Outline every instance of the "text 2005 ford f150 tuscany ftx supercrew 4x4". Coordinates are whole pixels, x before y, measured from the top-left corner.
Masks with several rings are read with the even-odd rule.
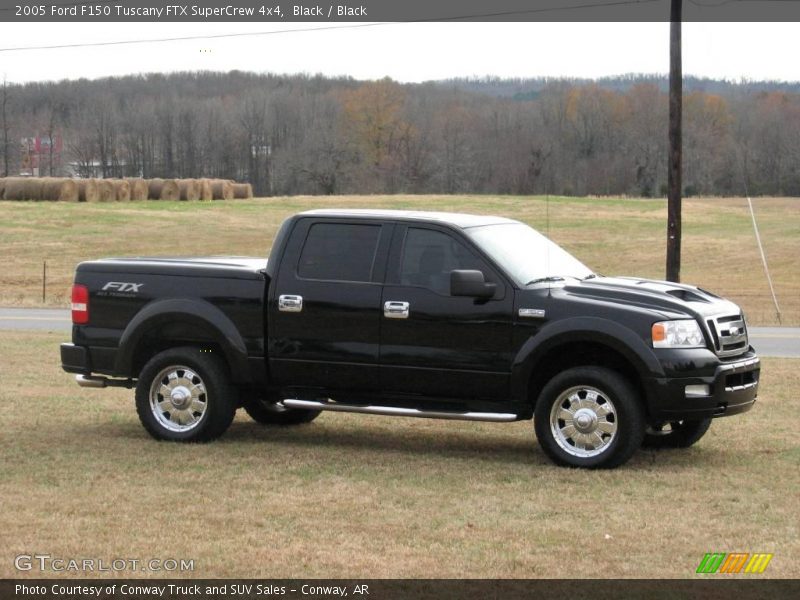
[[[258,423],[287,425],[311,422],[323,410],[387,415],[492,421],[534,420],[535,433],[544,452],[559,465],[612,468],[626,462],[640,446],[687,447],[701,438],[714,418],[748,411],[756,400],[760,363],[749,343],[743,314],[737,305],[695,287],[652,280],[598,276],[571,255],[523,223],[503,218],[441,213],[358,210],[323,210],[301,213],[285,220],[276,237],[269,260],[231,257],[174,259],[150,258],[97,260],[78,265],[72,294],[73,342],[61,346],[62,365],[85,387],[134,386],[137,411],[146,430],[158,440],[205,441],[218,437],[228,428],[239,405]]]

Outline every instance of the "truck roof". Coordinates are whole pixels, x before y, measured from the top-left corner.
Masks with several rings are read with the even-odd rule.
[[[299,213],[303,215],[323,216],[348,218],[383,219],[434,222],[445,223],[460,228],[467,228],[487,225],[516,223],[517,221],[501,217],[486,215],[476,215],[460,213],[425,211],[416,211],[381,209],[317,209]]]

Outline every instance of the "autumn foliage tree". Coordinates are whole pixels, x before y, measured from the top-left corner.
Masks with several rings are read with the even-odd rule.
[[[367,82],[307,75],[287,76],[234,73],[183,73],[4,86],[0,91],[0,169],[18,174],[24,155],[21,138],[62,137],[65,151],[58,164],[47,154],[40,158],[40,174],[72,173],[83,176],[218,177],[251,181],[257,195],[364,193],[622,194],[663,197],[666,189],[667,100],[665,79],[653,76],[627,76],[599,81],[474,79],[404,85],[388,79]],[[688,79],[684,104],[684,194],[729,194],[751,193],[800,195],[800,84],[699,81]]]

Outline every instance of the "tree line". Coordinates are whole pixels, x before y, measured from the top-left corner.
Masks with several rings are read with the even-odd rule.
[[[0,87],[0,174],[18,175],[24,158],[23,138],[42,136],[64,140],[59,158],[52,155],[54,144],[39,157],[39,176],[61,176],[69,166],[79,175],[98,174],[103,177],[217,178],[251,182],[257,195],[362,193],[464,193],[664,196],[667,153],[667,98],[662,77],[634,76],[597,81],[556,79],[526,80],[476,79],[404,84],[387,79],[366,82],[322,76],[195,72],[11,85]],[[800,195],[800,93],[796,85],[698,81],[687,87],[684,102],[684,194],[739,195]]]

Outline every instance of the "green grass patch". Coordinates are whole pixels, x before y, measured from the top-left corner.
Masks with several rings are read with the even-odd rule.
[[[206,445],[181,445],[152,441],[137,421],[131,390],[82,390],[58,365],[59,333],[0,332],[1,455],[0,468],[0,577],[14,577],[13,556],[34,551],[58,556],[194,558],[194,577],[388,577],[430,578],[584,577],[691,578],[704,553],[712,551],[772,552],[776,555],[763,577],[800,577],[800,538],[796,529],[800,481],[795,475],[799,457],[796,439],[800,418],[791,408],[800,380],[798,360],[764,359],[759,401],[749,414],[716,420],[707,436],[690,450],[640,451],[625,467],[612,471],[583,471],[555,468],[537,447],[531,422],[493,424],[326,414],[307,426],[288,428],[259,426],[240,413],[223,439]]]
[[[0,202],[0,250],[5,260],[0,279],[0,305],[40,305],[42,262],[48,261],[48,305],[67,306],[73,271],[78,262],[109,256],[198,255],[241,255],[266,256],[281,222],[292,213],[317,208],[377,208],[456,211],[507,216],[532,224],[602,274],[663,278],[666,235],[666,201],[659,199],[617,198],[580,198],[557,196],[380,196],[295,197],[243,200],[228,202],[140,202],[95,204]],[[752,324],[777,324],[745,198],[689,199],[683,203],[682,279],[725,296],[742,305]],[[800,252],[800,200],[788,198],[756,198],[754,204],[769,266],[783,313],[783,324],[800,325],[800,272],[796,258]]]

